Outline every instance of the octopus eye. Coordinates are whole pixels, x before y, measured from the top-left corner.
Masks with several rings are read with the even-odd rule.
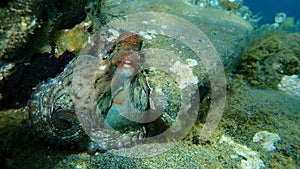
[[[74,110],[58,109],[59,110],[54,110],[51,116],[51,121],[54,126],[59,129],[66,130],[72,128],[72,127],[74,124],[74,123],[78,122],[76,115]]]

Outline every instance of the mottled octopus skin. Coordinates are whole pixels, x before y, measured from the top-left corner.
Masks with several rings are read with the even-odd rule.
[[[73,97],[71,93],[70,94],[71,88],[70,83],[71,79],[72,69],[75,61],[73,59],[60,75],[56,78],[50,79],[45,83],[40,84],[32,95],[28,105],[29,105],[29,116],[30,126],[33,130],[35,134],[44,140],[51,144],[58,145],[62,145],[62,146],[79,143],[86,136],[84,131],[76,118],[76,115],[74,111]],[[65,120],[63,115],[57,114],[58,110],[63,114],[70,114]],[[70,124],[67,128],[58,123]]]
[[[101,124],[88,130],[83,128],[77,117],[79,116],[80,118],[93,125],[89,115],[82,112],[76,112],[74,104],[78,96],[73,91],[72,81],[76,65],[80,64],[77,58],[74,58],[65,68],[63,72],[56,77],[49,80],[37,86],[36,90],[32,95],[28,104],[29,108],[29,112],[28,114],[30,125],[35,134],[47,142],[51,144],[64,146],[78,144],[88,135],[91,139],[89,150],[94,153],[97,150],[104,150],[123,147],[138,143],[142,140],[145,134],[145,128],[142,126],[131,128],[130,126],[125,131],[119,132]],[[140,55],[135,51],[140,50],[142,41],[140,37],[134,34],[127,32],[125,32],[117,39],[116,44],[112,44],[112,49],[108,50],[110,57],[105,60],[100,60],[103,58],[99,58],[101,65],[106,65],[106,70],[103,70],[100,74],[104,76],[112,75],[113,70],[116,70],[117,78],[124,78],[122,83],[116,82],[112,84],[116,85],[113,91],[112,98],[108,112],[110,112],[109,115],[114,114],[114,109],[120,110],[123,104],[127,104],[130,103],[129,97],[130,93],[130,82],[139,69]],[[97,83],[100,94],[107,91],[103,89],[109,89],[110,82],[108,77],[99,77],[105,83]],[[126,98],[122,97],[125,91]],[[93,58],[90,54],[86,56]],[[148,90],[144,88],[143,90]],[[118,128],[119,126],[114,126]]]

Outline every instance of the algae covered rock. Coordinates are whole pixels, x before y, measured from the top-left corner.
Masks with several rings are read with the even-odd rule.
[[[34,1],[26,0],[22,1],[18,0],[14,0],[4,4],[0,9],[0,34],[1,32],[0,41],[1,39],[0,48],[0,58],[4,61],[18,61],[30,56],[33,52],[37,52],[41,46],[51,42],[47,39],[56,32],[52,30],[69,29],[84,20],[86,16],[84,9],[87,0],[63,1],[65,2],[38,0]]]
[[[282,79],[284,75],[296,75],[300,74],[300,33],[286,33],[279,31],[275,31],[277,32],[272,32],[261,35],[253,40],[251,44],[243,53],[241,57],[240,64],[237,69],[237,72],[243,76],[243,77],[250,85],[261,88],[273,88],[275,89]]]
[[[28,0],[14,0],[12,1],[4,1],[0,7],[0,90],[1,96],[0,109],[11,108],[19,108],[25,105],[34,87],[40,82],[59,73],[68,62],[74,57],[74,53],[78,52],[87,41],[88,25],[83,23],[78,25],[77,24],[83,21],[86,17],[85,8],[86,0],[70,0],[62,2],[57,1],[39,0],[34,1]]]
[[[228,10],[237,11],[240,7],[241,9],[242,5],[243,1],[241,0],[220,0],[220,5],[226,9]]]
[[[154,0],[138,2],[139,3],[132,2],[127,0],[123,1],[117,1],[103,0],[101,8],[101,17],[106,18],[107,23],[113,19],[113,18],[141,12],[152,12],[150,11],[172,14],[185,19],[191,22],[205,33],[213,44],[219,54],[226,71],[231,71],[236,64],[236,60],[238,59],[241,52],[241,47],[246,43],[248,36],[252,31],[252,27],[250,23],[242,18],[241,16],[234,14],[230,11],[226,11],[215,8],[203,8],[196,6],[189,2],[185,1],[176,0],[168,1],[156,1]]]
[[[30,1],[10,1],[3,5],[0,9],[0,56],[1,60],[6,59],[15,59],[11,54],[18,48],[22,47],[24,45],[29,41],[30,35],[32,35],[39,24],[38,19],[33,10],[34,2]]]
[[[291,95],[295,96],[300,97],[300,80],[299,75],[295,75],[287,76],[289,75],[284,75],[282,79],[278,85],[278,89],[290,95]]]

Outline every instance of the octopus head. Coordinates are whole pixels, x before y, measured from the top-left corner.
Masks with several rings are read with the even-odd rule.
[[[141,49],[142,45],[142,41],[141,37],[136,34],[129,32],[124,32],[119,36],[116,47],[117,50],[132,50],[139,51]]]

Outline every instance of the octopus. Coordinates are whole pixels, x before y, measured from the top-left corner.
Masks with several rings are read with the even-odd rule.
[[[139,144],[145,144],[159,140],[182,139],[194,123],[199,107],[198,77],[194,76],[192,68],[173,53],[160,49],[151,49],[143,44],[145,39],[138,35],[143,26],[152,26],[153,32],[162,32],[162,36],[167,36],[182,41],[198,55],[203,54],[210,62],[209,56],[215,56],[214,51],[208,48],[209,43],[203,33],[196,30],[190,31],[193,27],[183,20],[178,27],[172,24],[175,19],[181,21],[178,17],[171,19],[164,19],[172,16],[153,13],[148,13],[144,16],[133,15],[111,23],[93,36],[80,54],[67,64],[63,71],[55,77],[38,85],[32,95],[28,103],[28,117],[31,129],[37,137],[52,145],[67,147],[79,145],[88,140],[88,152],[93,153],[133,146]],[[181,30],[187,30],[195,34],[183,36]],[[152,17],[160,19],[148,19],[152,22],[144,22],[145,17]],[[134,21],[134,24],[125,24],[129,21]],[[128,32],[123,30],[132,30]]]
[[[142,65],[144,57],[141,52],[142,42],[142,38],[133,33],[127,32],[122,32],[119,37],[110,44],[106,44],[105,51],[97,52],[91,47],[88,53],[93,53],[93,55],[87,54],[80,55],[72,60],[59,75],[37,86],[36,90],[32,95],[28,105],[29,109],[28,116],[31,129],[37,136],[49,144],[61,146],[67,146],[80,144],[84,139],[89,138],[89,152],[103,151],[136,145],[142,143],[147,134],[150,123],[163,123],[158,114],[150,108],[149,101],[151,83],[147,82]]]

